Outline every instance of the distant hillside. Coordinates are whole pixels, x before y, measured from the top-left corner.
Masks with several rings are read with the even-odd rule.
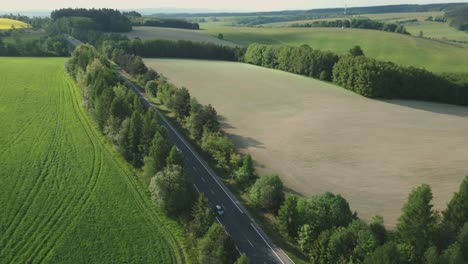
[[[249,12],[245,13],[233,12],[219,12],[215,13],[211,12],[202,13],[198,12],[173,13],[171,14],[162,12],[158,13],[153,13],[153,16],[162,17],[182,18],[192,17],[235,16],[289,16],[311,14],[330,14],[343,13],[343,8],[327,8],[323,9],[297,10],[263,12]],[[450,7],[465,5],[467,3],[448,3],[444,4],[411,5],[392,5],[382,6],[360,7],[348,8],[348,14],[365,14],[388,13],[411,12],[419,12],[442,11]]]

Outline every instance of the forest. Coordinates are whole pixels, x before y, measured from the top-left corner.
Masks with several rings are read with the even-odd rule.
[[[449,25],[458,29],[459,30],[468,32],[468,5],[462,5],[464,6],[459,6],[450,8],[445,12],[445,16],[448,20],[449,21]]]
[[[66,9],[61,9],[52,11],[51,15],[51,19],[54,21],[65,18],[89,18],[90,22],[94,24],[96,30],[110,32],[128,32],[132,30],[132,26],[130,20],[119,11],[111,9],[98,9],[68,8]]]
[[[140,26],[159,27],[178,28],[182,29],[186,29],[199,30],[200,28],[198,23],[193,23],[183,19],[166,18],[148,17],[142,17],[142,15],[137,12],[133,11],[134,12],[124,12],[124,15],[129,18],[133,26]]]

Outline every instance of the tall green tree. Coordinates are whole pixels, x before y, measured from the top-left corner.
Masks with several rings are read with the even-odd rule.
[[[230,263],[234,263],[236,255],[234,251],[234,245],[231,239],[223,227],[217,224],[213,224],[209,229],[206,235],[199,241],[198,246],[198,259],[199,263],[209,264]]]
[[[399,240],[413,247],[413,251],[416,261],[421,261],[426,250],[432,245],[433,237],[436,225],[436,220],[433,209],[432,200],[433,196],[430,186],[423,184],[413,190],[402,210],[402,214],[398,221],[397,228],[397,235]]]
[[[178,165],[182,167],[184,167],[184,158],[182,154],[177,148],[174,144],[171,149],[168,156],[167,155],[166,162],[167,166],[172,165]]]
[[[154,163],[151,165],[154,169],[157,172],[163,169],[166,165],[166,159],[169,154],[171,147],[168,138],[167,134],[167,130],[163,127],[159,127],[159,128],[154,137],[151,143],[151,146],[149,150],[149,155]]]
[[[178,118],[182,120],[190,114],[190,94],[188,90],[184,87],[177,89],[176,90],[174,95],[173,108],[173,109],[177,117]]]
[[[130,148],[131,158],[130,162],[136,167],[138,168],[142,166],[143,164],[143,158],[141,154],[139,146],[140,146],[140,142],[142,129],[142,119],[140,113],[136,110],[132,115],[130,122],[129,140]]]
[[[459,191],[455,193],[453,197],[448,204],[446,211],[443,213],[444,217],[444,221],[451,223],[455,226],[456,230],[461,229],[466,222],[468,222],[468,176],[464,178],[464,179],[460,186]]]
[[[209,207],[208,200],[202,192],[199,196],[192,209],[192,216],[193,220],[190,223],[190,230],[193,238],[197,239],[205,235],[214,222],[214,215]]]
[[[279,209],[277,218],[278,222],[278,227],[280,231],[284,236],[292,238],[296,237],[297,231],[297,219],[298,215],[297,208],[297,204],[298,198],[294,195],[287,195],[286,199]]]
[[[249,264],[250,262],[250,261],[246,254],[244,253],[236,260],[237,261],[233,263],[236,264]]]
[[[169,215],[175,217],[183,214],[189,211],[193,201],[194,195],[190,178],[185,172],[182,167],[175,165],[171,165],[156,174],[151,180],[149,187],[153,201],[157,204]]]
[[[266,176],[260,177],[250,189],[249,196],[253,204],[259,208],[266,209],[271,211],[276,212],[279,208],[284,199],[283,184],[280,178],[276,175],[272,175],[270,176]]]

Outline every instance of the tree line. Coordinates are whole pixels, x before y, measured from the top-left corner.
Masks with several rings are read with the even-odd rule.
[[[51,18],[54,22],[62,18],[89,18],[94,25],[96,30],[102,31],[115,32],[128,32],[132,30],[132,25],[128,17],[124,16],[120,11],[111,9],[93,9],[75,8],[77,9],[69,8],[61,9],[55,10],[51,12]]]
[[[450,26],[454,27],[459,30],[464,31],[468,31],[468,5],[464,5],[460,6],[455,6],[450,8],[446,10],[445,15],[448,21]]]
[[[306,45],[299,47],[265,45],[261,44],[251,44],[247,49],[244,58],[246,63],[277,69],[321,79],[322,80],[331,81],[339,86],[370,98],[390,98],[421,100],[463,105],[468,105],[468,78],[462,74],[450,74],[438,75],[423,69],[412,67],[404,67],[391,62],[380,61],[366,57],[360,47],[356,47],[350,50],[350,54],[341,56],[333,53],[316,50]]]
[[[43,36],[38,39],[32,39],[26,37],[29,33],[17,29],[11,30],[0,33],[0,56],[23,56],[46,57],[54,57],[69,56],[69,46],[64,36],[58,35],[49,35]],[[11,41],[4,41],[4,37],[8,37]]]
[[[214,223],[214,215],[205,196],[194,193],[191,177],[186,168],[183,155],[175,146],[170,143],[168,132],[155,112],[143,105],[140,99],[125,83],[113,68],[109,59],[114,57],[119,65],[126,70],[139,68],[141,57],[124,53],[118,49],[110,51],[111,57],[107,57],[107,53],[99,52],[91,45],[81,45],[74,51],[70,60],[67,65],[67,70],[76,81],[83,96],[83,104],[97,125],[98,129],[113,143],[124,159],[136,168],[141,168],[143,181],[147,184],[152,200],[169,216],[176,219],[186,228],[189,241],[194,248],[193,252],[200,263],[248,263],[248,259],[245,255],[237,256],[232,240],[221,225]],[[139,85],[146,84],[151,93],[157,94],[163,93],[164,87],[170,87],[154,70],[150,70],[145,67],[133,72],[129,72]],[[197,112],[201,116],[193,119],[206,131],[218,131],[216,112],[211,106],[204,106],[197,104],[194,100],[190,100],[190,104],[199,107]],[[187,117],[186,101],[187,95],[185,91],[181,89],[168,94],[171,106],[178,114],[179,118]],[[200,129],[194,127],[193,131]]]
[[[121,37],[120,39],[107,42],[104,45],[110,46],[124,50],[126,53],[133,54],[143,57],[150,58],[182,58],[205,59],[215,60],[238,61],[242,60],[245,49],[238,47],[219,46],[213,43],[207,43],[187,41],[179,40],[181,41],[157,40],[142,40],[138,39],[130,40],[126,37]]]
[[[199,30],[200,28],[198,23],[194,23],[183,19],[169,18],[144,17],[140,13],[134,11],[130,12],[123,12],[130,20],[133,26],[141,26],[158,27],[177,28],[184,29]]]
[[[403,25],[394,23],[385,23],[373,20],[366,18],[360,18],[358,19],[342,19],[331,21],[324,20],[322,21],[315,21],[311,23],[296,23],[291,25],[291,27],[324,27],[347,28],[369,29],[404,34],[410,35],[409,34]]]

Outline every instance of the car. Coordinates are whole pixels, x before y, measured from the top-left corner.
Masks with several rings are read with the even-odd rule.
[[[215,208],[215,213],[219,216],[223,216],[225,212],[223,206],[219,205],[216,205]]]

